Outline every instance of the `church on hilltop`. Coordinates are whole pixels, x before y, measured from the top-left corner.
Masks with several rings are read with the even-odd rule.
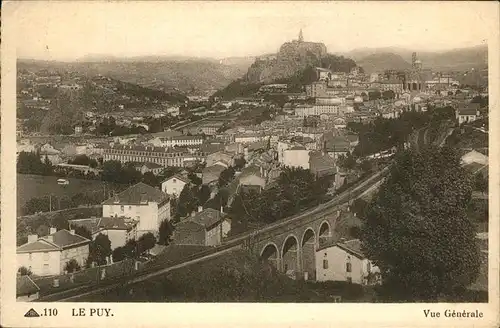
[[[270,82],[277,79],[290,77],[298,71],[311,65],[315,65],[318,61],[327,56],[327,47],[322,43],[310,42],[304,41],[303,33],[301,28],[297,39],[282,44],[277,54],[274,54],[258,57],[253,65],[249,69],[246,77],[247,81],[251,83]]]

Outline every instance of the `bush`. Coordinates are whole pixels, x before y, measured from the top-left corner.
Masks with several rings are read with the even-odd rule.
[[[67,262],[64,268],[65,271],[69,273],[72,273],[80,270],[81,268],[81,267],[75,259],[71,259],[71,260]]]
[[[118,262],[124,260],[126,256],[126,250],[123,248],[125,247],[117,247],[117,248],[113,250],[112,254],[113,262]]]
[[[23,266],[18,269],[18,274],[19,272],[21,276],[28,275],[28,276],[32,274],[31,270]]]

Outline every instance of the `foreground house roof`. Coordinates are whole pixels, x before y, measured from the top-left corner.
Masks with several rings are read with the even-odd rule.
[[[65,249],[82,245],[90,243],[90,240],[80,235],[74,234],[67,230],[63,229],[56,232],[47,236],[39,238],[39,239],[33,242],[29,242],[25,244],[18,247],[16,252],[19,253],[46,252],[53,251],[61,251]]]

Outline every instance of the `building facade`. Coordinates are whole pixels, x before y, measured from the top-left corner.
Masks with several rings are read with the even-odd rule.
[[[361,252],[359,240],[352,240],[343,243],[327,244],[318,248],[316,252],[316,277],[317,281],[345,281],[365,285],[377,282],[376,276],[381,271],[368,259]]]
[[[64,272],[64,268],[67,263],[73,259],[82,267],[84,267],[89,254],[89,246],[90,240],[74,233],[74,231],[63,230],[55,231],[55,228],[51,228],[50,235],[40,238],[36,235],[29,235],[27,243],[18,247],[16,252],[17,256],[17,263],[18,267],[25,267],[30,270],[33,274],[40,276],[60,275]]]
[[[157,236],[160,224],[165,220],[170,220],[170,203],[168,195],[157,189],[143,183],[139,183],[103,202],[103,217],[124,217],[134,219],[138,221],[137,230],[137,235],[139,236],[146,233],[151,232]]]
[[[189,183],[189,179],[186,178],[178,175],[171,176],[173,177],[168,178],[161,183],[161,190],[165,193],[169,195],[171,195],[178,198],[183,189],[185,185]]]
[[[172,166],[181,167],[185,166],[185,161],[193,159],[204,161],[205,155],[203,152],[195,152],[191,153],[185,149],[179,149],[145,146],[114,145],[103,148],[102,155],[104,161],[116,160],[122,163],[133,162],[149,162],[158,164],[164,167]]]

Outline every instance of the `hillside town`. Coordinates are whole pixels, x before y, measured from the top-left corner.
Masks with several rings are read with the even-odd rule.
[[[475,291],[486,292],[483,274],[487,273],[488,203],[488,68],[471,67],[468,71],[434,71],[413,51],[410,69],[367,73],[353,60],[329,54],[325,44],[305,41],[302,29],[297,38],[282,45],[278,53],[256,58],[246,76],[225,88],[202,95],[148,88],[99,74],[91,76],[75,71],[18,67],[17,107],[18,233],[17,238],[18,300],[58,300],[79,294],[73,289],[83,286],[89,290],[137,276],[149,277],[172,265],[239,246],[248,251],[224,262],[199,265],[199,274],[232,264],[243,274],[238,265],[249,254],[256,255],[255,266],[264,261],[284,281],[292,302],[299,280],[316,284],[301,291],[308,301],[320,296],[324,302],[373,301],[387,269],[364,230],[379,231],[369,217],[377,214],[370,204],[389,195],[377,190],[393,180],[384,177],[394,166],[406,164],[413,151],[445,165],[451,164],[434,157],[452,148],[457,159],[457,177],[472,180],[472,199],[465,218],[475,227],[472,241],[482,245],[474,259],[481,262],[480,273],[472,275]],[[146,300],[147,296],[136,287],[104,297]],[[483,77],[475,84],[463,83],[468,73]],[[182,279],[174,274],[169,282],[182,286]]]

